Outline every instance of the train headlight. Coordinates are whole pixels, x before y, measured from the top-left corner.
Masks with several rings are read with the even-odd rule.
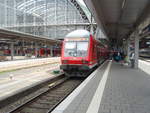
[[[88,63],[92,64],[94,62],[91,61]]]
[[[82,63],[84,64],[88,64],[90,62],[83,60]]]

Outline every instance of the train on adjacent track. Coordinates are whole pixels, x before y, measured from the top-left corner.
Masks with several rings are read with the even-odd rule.
[[[145,58],[150,58],[150,48],[143,48],[139,50],[139,56]]]
[[[150,38],[143,38],[140,42],[139,56],[141,57],[150,58]]]
[[[17,50],[19,51],[15,50],[14,49],[14,54],[21,55],[27,55],[32,56],[30,55],[35,55],[36,53],[35,49],[27,48],[23,50]],[[50,48],[42,47],[44,48],[39,48],[37,52],[38,52],[38,57],[46,57],[51,55],[51,49]],[[9,49],[3,49],[1,50],[0,48],[0,57],[1,55],[6,56],[10,56],[11,54],[11,50]],[[53,54],[53,56],[60,56],[61,51],[60,47],[58,48],[53,48],[52,52]]]
[[[64,72],[66,76],[73,77],[86,77],[91,71],[94,67],[100,64],[105,61],[108,57],[109,54],[108,45],[105,45],[103,44],[98,40],[91,35],[90,32],[89,32],[85,30],[76,30],[74,31],[73,31],[67,35],[66,36],[63,42],[61,56],[61,61],[60,70],[61,68]]]

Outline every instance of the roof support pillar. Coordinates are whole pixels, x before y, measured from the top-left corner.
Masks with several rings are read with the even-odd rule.
[[[15,59],[14,58],[14,43],[12,41],[11,46],[11,60]]]
[[[90,26],[90,31],[93,36],[94,33],[94,29],[92,23]]]
[[[93,16],[91,14],[91,20],[90,31],[92,35],[94,34],[93,21]]]
[[[46,43],[45,44],[45,57],[48,57],[47,47],[48,49],[48,47]]]
[[[19,55],[19,46],[16,46],[15,51],[16,49],[16,55]]]
[[[134,60],[135,58],[134,64],[134,68],[137,69],[138,67],[139,53],[139,37],[140,39],[138,32],[136,32],[134,36]]]
[[[39,57],[38,56],[38,45],[35,41],[35,58]]]
[[[128,38],[127,41],[127,56],[129,60],[130,57],[130,38]]]
[[[25,41],[23,39],[22,46],[22,54],[24,57],[26,53],[25,52]]]
[[[50,54],[52,58],[53,56],[53,46],[51,46],[50,50]]]

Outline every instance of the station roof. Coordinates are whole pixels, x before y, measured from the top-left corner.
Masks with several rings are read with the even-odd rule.
[[[33,41],[41,43],[45,43],[49,45],[54,45],[52,44],[56,45],[54,44],[60,44],[61,42],[61,41],[48,38],[44,37],[36,36],[20,32],[16,32],[3,29],[0,29],[0,40],[8,40],[8,39],[13,42],[17,41],[18,40],[22,40],[29,41],[27,42]]]
[[[99,26],[103,27],[109,38],[114,39],[119,39],[128,38],[131,33],[138,27],[141,22],[143,22],[146,17],[150,16],[150,0],[84,0],[87,6],[93,14]]]

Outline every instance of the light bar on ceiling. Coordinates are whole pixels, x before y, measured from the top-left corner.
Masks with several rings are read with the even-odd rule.
[[[123,10],[126,2],[126,1],[127,0],[123,0],[122,4],[122,8]]]

